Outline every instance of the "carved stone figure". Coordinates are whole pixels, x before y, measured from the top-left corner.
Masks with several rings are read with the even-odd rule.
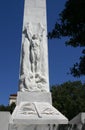
[[[41,47],[43,50],[42,45],[43,38],[44,28],[40,25],[42,24],[38,24],[37,27],[37,29],[31,29],[33,28],[30,23],[27,23],[24,28],[23,30],[22,47],[22,54],[21,63],[20,80],[20,84],[19,82],[20,90],[23,91],[46,91],[46,78],[43,74],[42,76],[41,66],[42,62],[41,64],[41,59],[42,55],[41,52]]]
[[[34,34],[31,39],[30,42],[30,55],[31,67],[31,71],[34,73],[38,73],[40,66],[40,42],[41,40],[39,36],[35,34]]]
[[[27,42],[27,43],[29,46],[26,45],[26,49],[25,47],[22,49],[25,51],[24,54],[24,58],[28,58],[29,59],[25,59],[25,61],[29,60],[31,68],[30,67],[30,71],[34,74],[39,72],[40,70],[40,45],[42,40],[44,28],[42,28],[42,30],[41,34],[38,34],[38,31],[35,35],[32,31],[31,33],[31,29],[29,28],[31,28],[31,24],[27,23],[25,27],[24,26],[23,34],[24,36],[23,45],[24,45],[26,40]],[[26,63],[24,64],[29,64],[27,63]],[[29,58],[28,57],[29,54]]]
[[[22,74],[27,75],[28,75],[28,72],[30,72],[30,68],[29,57],[30,53],[29,46],[30,48],[30,43],[28,39],[28,33],[29,35],[29,39],[31,36],[29,29],[30,31],[29,27],[30,29],[30,25],[31,24],[27,23],[23,30],[22,37],[22,51],[21,49],[22,54],[20,55],[22,55],[21,60],[21,73],[19,74],[24,75]]]

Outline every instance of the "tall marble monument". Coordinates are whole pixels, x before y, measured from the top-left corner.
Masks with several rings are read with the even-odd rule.
[[[21,49],[20,66],[19,85],[19,89],[17,99],[17,105],[14,111],[10,120],[9,126],[9,130],[56,130],[57,128],[57,124],[64,124],[68,123],[68,119],[65,117],[57,110],[52,106],[51,95],[49,89],[49,82],[48,63],[48,56],[47,37],[47,30],[46,11],[46,0],[25,0],[24,9],[23,27],[22,32],[22,40]]]

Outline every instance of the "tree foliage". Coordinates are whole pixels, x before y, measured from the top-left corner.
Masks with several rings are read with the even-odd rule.
[[[0,111],[10,111],[8,112],[12,113],[16,105],[14,104],[16,103],[12,103],[12,104],[7,106],[1,105],[0,106]]]
[[[80,81],[70,82],[70,81],[57,86],[53,86],[51,90],[52,93],[53,105],[55,107],[62,113],[70,120],[71,119],[75,116],[81,112],[85,112],[85,84],[82,84]]]
[[[85,10],[85,0],[67,0],[66,5],[65,3],[65,8],[63,10],[59,15],[59,21],[58,19],[53,30],[48,34],[48,38],[58,38],[65,37],[65,36],[70,38],[68,39],[70,40],[66,41],[66,45],[70,45],[74,47],[85,47],[85,12],[84,14]],[[85,50],[82,51],[83,54],[81,58],[80,59],[80,63],[76,63],[72,69],[71,67],[71,74],[73,74],[73,76],[78,76],[85,75]]]

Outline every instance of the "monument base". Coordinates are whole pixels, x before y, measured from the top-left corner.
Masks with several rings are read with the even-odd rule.
[[[11,125],[9,126],[9,130],[11,129],[12,130],[57,130],[58,129],[58,125],[49,125],[51,124],[47,125],[43,125],[42,124],[38,125],[21,125],[17,126],[19,125],[14,126],[16,125]]]
[[[27,93],[29,92],[19,92],[18,95],[17,101],[17,105],[11,117],[9,125],[9,129],[7,130],[57,130],[58,123],[59,124],[66,124],[68,123],[68,119],[64,116],[56,109],[51,105],[51,94],[49,93],[41,93],[43,92],[35,93],[35,92],[31,94],[31,92]]]
[[[27,93],[29,92],[18,92],[17,103],[17,105],[11,117],[9,125],[9,130],[56,130],[59,123],[60,124],[66,124],[68,123],[68,119],[64,116],[56,109],[51,105],[52,101],[51,100],[51,95],[50,93],[34,92],[30,93],[32,92]]]
[[[18,92],[17,97],[17,105],[18,105],[22,102],[26,102],[24,101],[29,102],[49,102],[51,105],[52,103],[51,93],[49,92]]]

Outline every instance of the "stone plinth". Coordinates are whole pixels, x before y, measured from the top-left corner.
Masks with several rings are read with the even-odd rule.
[[[49,92],[18,92],[17,96],[18,94],[17,101],[17,105],[18,105],[22,102],[27,102],[25,101],[30,102],[49,102],[51,105],[52,103],[51,93]]]
[[[64,116],[56,109],[50,104],[47,102],[22,102],[18,105],[17,105],[12,115],[12,117],[10,121],[9,128],[9,130],[20,130],[20,128],[22,128],[21,130],[25,130],[27,127],[27,130],[35,130],[34,128],[36,128],[36,130],[45,130],[49,130],[50,127],[50,130],[52,126],[52,130],[56,130],[54,129],[56,128],[58,124],[66,124],[68,123],[68,119]]]
[[[59,125],[49,125],[51,124],[47,125],[43,125],[41,124],[39,125],[18,125],[14,126],[16,125],[12,126],[10,124],[9,128],[12,130],[57,130],[58,126]]]

